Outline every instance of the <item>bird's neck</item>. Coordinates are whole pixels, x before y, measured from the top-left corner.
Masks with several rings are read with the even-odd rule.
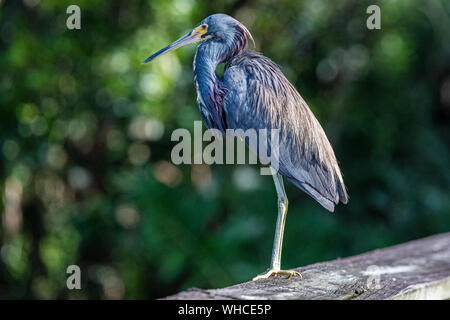
[[[194,71],[194,79],[198,95],[203,103],[210,113],[214,121],[219,129],[225,129],[222,111],[222,100],[224,93],[224,87],[221,79],[216,75],[216,66],[225,61],[220,56],[220,55],[213,46],[209,46],[204,44],[198,46],[193,65]]]

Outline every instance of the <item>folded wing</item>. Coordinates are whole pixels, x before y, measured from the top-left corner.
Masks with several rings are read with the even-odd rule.
[[[223,100],[223,107],[228,128],[245,130],[250,129],[279,129],[279,151],[275,152],[279,165],[279,172],[295,185],[316,200],[329,211],[334,211],[334,206],[340,202],[347,203],[348,197],[339,167],[332,148],[322,128],[302,97],[282,73],[276,64],[259,53],[247,50],[236,56],[227,64],[223,79],[226,90]],[[270,147],[270,136],[267,142]]]

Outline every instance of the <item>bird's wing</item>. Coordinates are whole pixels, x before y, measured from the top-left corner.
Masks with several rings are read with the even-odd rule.
[[[297,91],[284,76],[274,62],[258,53],[251,51],[245,51],[229,62],[225,71],[223,80],[226,88],[223,105],[228,128],[233,129],[280,129],[278,154],[279,172],[298,187],[316,200],[329,211],[334,211],[334,206],[340,202],[347,203],[348,198],[339,167],[332,148],[322,128],[305,102]]]

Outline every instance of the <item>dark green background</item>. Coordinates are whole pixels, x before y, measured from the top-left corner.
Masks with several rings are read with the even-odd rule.
[[[226,286],[251,279],[269,266],[276,216],[276,196],[271,177],[258,175],[258,166],[174,166],[170,161],[172,131],[177,128],[193,129],[193,120],[200,120],[192,77],[192,61],[196,46],[185,47],[148,65],[139,64],[149,55],[184,34],[205,17],[216,12],[228,13],[244,23],[252,33],[258,50],[274,60],[301,93],[325,129],[341,165],[351,201],[330,214],[292,185],[286,185],[290,204],[284,241],[283,267],[290,268],[339,257],[343,257],[450,230],[450,149],[450,1],[347,1],[222,1],[116,1],[4,0],[0,2],[0,156],[1,218],[0,297],[41,299],[136,298],[159,298],[193,286],[205,288]],[[82,290],[66,290],[66,268],[73,263],[82,269]],[[366,29],[366,8],[373,3],[381,7],[382,30]],[[77,3],[81,9],[81,30],[66,29],[66,7]]]

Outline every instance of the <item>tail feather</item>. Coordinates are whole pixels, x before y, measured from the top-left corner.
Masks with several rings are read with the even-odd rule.
[[[346,190],[346,188],[343,182],[341,177],[337,175],[335,175],[337,190],[339,195],[339,199],[343,204],[347,204],[349,199],[348,194]]]
[[[341,202],[346,205],[348,201],[348,195],[344,184],[342,178],[338,178],[341,176],[336,174],[335,183],[336,181],[336,196],[330,199],[327,192],[321,192],[315,187],[305,182],[300,181],[291,175],[282,173],[285,178],[292,183],[297,187],[317,201],[321,205],[330,212],[334,212],[335,205]]]

